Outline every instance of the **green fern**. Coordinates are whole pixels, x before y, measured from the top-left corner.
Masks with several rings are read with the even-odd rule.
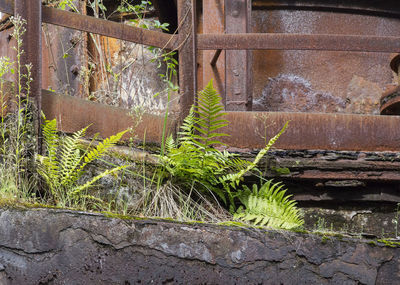
[[[87,127],[76,132],[70,137],[68,136],[62,137],[58,135],[56,119],[51,120],[45,120],[43,130],[44,144],[46,148],[47,155],[37,155],[38,169],[38,173],[45,181],[52,197],[57,204],[62,200],[78,199],[77,195],[94,184],[98,180],[106,175],[116,172],[125,167],[119,167],[105,171],[83,185],[78,185],[78,180],[85,172],[85,168],[88,164],[104,155],[108,149],[117,143],[127,131],[123,131],[117,134],[105,139],[96,146],[92,147],[92,142],[82,154],[80,147],[80,140],[86,134]],[[62,202],[63,205],[67,204]]]
[[[192,106],[187,117],[184,120],[182,124],[178,133],[178,139],[179,143],[183,144],[188,143],[193,143],[194,141],[193,134],[194,136],[194,127],[196,118],[195,117],[194,110],[194,106]]]
[[[198,94],[197,102],[198,104],[194,110],[194,112],[198,117],[194,120],[193,128],[199,133],[190,135],[196,142],[200,146],[206,151],[215,144],[224,145],[218,138],[230,135],[216,131],[226,126],[230,123],[222,117],[226,115],[223,111],[223,107],[221,103],[221,97],[213,87],[212,79],[207,85],[204,90],[200,91]]]
[[[285,131],[288,126],[289,122],[286,122],[285,124],[279,132],[279,133],[269,140],[268,144],[261,150],[259,152],[255,158],[253,162],[249,162],[246,167],[235,173],[228,174],[220,178],[220,182],[226,187],[228,187],[236,188],[239,184],[243,176],[247,173],[251,171],[256,168],[256,167],[259,162],[271,148]],[[227,186],[227,182],[229,185]]]
[[[268,180],[259,190],[256,184],[253,185],[253,189],[251,190],[246,186],[238,193],[238,197],[244,207],[241,206],[234,215],[235,220],[236,219],[253,223],[254,225],[265,226],[273,228],[290,229],[297,228],[303,225],[304,222],[297,207],[295,201],[289,199],[292,195],[285,195],[287,191],[283,189],[284,185],[279,182],[274,184],[272,180]]]
[[[233,154],[226,151],[222,152],[213,147],[217,145],[225,145],[218,139],[228,136],[228,134],[222,133],[220,129],[227,126],[229,122],[223,118],[226,114],[223,110],[222,99],[213,87],[212,80],[207,85],[204,90],[198,93],[197,104],[190,109],[189,115],[185,118],[178,134],[177,144],[171,137],[167,138],[165,143],[166,155],[161,155],[160,160],[174,182],[187,184],[191,187],[195,184],[206,192],[209,191],[218,196],[226,205],[228,200],[231,208],[235,206],[233,190],[238,186],[243,176],[248,172],[256,168],[257,163],[267,152],[287,127],[288,123],[280,131],[257,156],[253,162],[246,161]]]

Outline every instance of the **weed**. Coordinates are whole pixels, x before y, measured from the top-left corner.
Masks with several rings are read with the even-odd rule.
[[[22,49],[22,37],[25,32],[24,25],[25,21],[19,17],[10,17],[14,27],[12,35],[16,42],[16,46],[12,47],[16,50],[16,61],[14,62],[7,58],[0,58],[0,98],[1,107],[0,136],[0,159],[3,163],[0,167],[0,179],[1,183],[0,190],[1,196],[16,199],[26,200],[31,199],[34,187],[36,183],[35,177],[32,171],[32,159],[35,148],[35,137],[33,129],[33,106],[30,100],[31,65],[21,65],[21,57],[24,52]],[[6,86],[5,77],[8,74],[16,74],[17,78],[16,83],[12,86]]]

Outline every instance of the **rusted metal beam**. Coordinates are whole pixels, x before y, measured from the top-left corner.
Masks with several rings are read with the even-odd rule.
[[[192,22],[194,17],[192,15],[192,4],[191,0],[178,0],[178,23],[180,23],[178,33],[180,45],[179,52],[179,75],[180,97],[179,102],[180,108],[180,112],[179,116],[181,121],[185,118],[189,111],[191,106],[194,102],[195,94],[195,88],[194,81],[197,68],[195,61],[194,44],[194,38]]]
[[[252,84],[251,51],[247,50],[228,50],[225,54],[226,61],[225,68],[225,85],[226,97],[225,106],[226,110],[235,111],[249,111],[252,107]],[[248,33],[251,29],[250,25],[251,19],[251,0],[225,0],[225,32],[229,34]]]
[[[200,52],[202,56],[202,63],[201,67],[202,71],[201,80],[202,84],[201,89],[211,80],[214,80],[214,86],[223,99],[223,103],[225,106],[225,50],[205,50]],[[201,18],[202,22],[202,33],[207,34],[220,34],[224,33],[224,1],[218,0],[202,0],[202,14]],[[215,65],[210,64],[217,55],[220,57],[215,61]]]
[[[197,55],[198,53],[197,46],[197,2],[196,0],[191,0],[191,15],[192,29],[191,33],[193,38],[192,43],[192,55],[193,59],[192,61],[193,67],[192,67],[194,71],[193,74],[193,88],[194,92],[193,96],[195,97],[198,89],[198,77],[197,66],[198,68],[197,61]]]
[[[371,52],[385,52],[389,53],[400,52],[400,37],[372,36],[344,35],[331,35],[291,34],[273,33],[269,34],[257,33],[250,33],[246,34],[202,34],[198,35],[198,48],[205,50],[225,49],[230,50],[238,50],[242,49],[253,50],[313,50],[336,51]]]
[[[263,0],[253,0],[252,6],[256,9],[265,9],[269,10],[274,9],[285,10],[285,9],[331,11],[339,13],[366,14],[370,14],[379,16],[400,17],[400,9],[397,0],[375,1],[363,1],[333,0],[321,0],[317,1],[313,0],[302,0],[304,1],[292,0],[269,1]]]
[[[232,146],[239,148],[254,148],[258,149],[266,146],[266,139],[270,138],[278,132],[285,122],[290,121],[289,127],[276,144],[276,148],[287,149],[312,149],[335,150],[370,151],[400,151],[400,116],[383,116],[348,114],[301,113],[269,112],[229,112],[226,118],[230,123],[224,131],[232,136],[225,138],[225,142]]]
[[[129,110],[124,109],[93,102],[73,96],[58,95],[49,91],[43,90],[43,96],[42,109],[47,118],[52,119],[56,117],[60,131],[71,133],[91,125],[87,132],[89,137],[97,133],[102,137],[108,137],[118,132],[129,128],[136,124],[133,117],[129,114]],[[135,136],[140,140],[146,140],[146,142],[160,143],[161,139],[164,117],[148,114],[144,114],[138,126],[135,131]],[[168,117],[167,128],[167,134],[171,134],[175,132],[175,121]],[[128,139],[130,134],[126,134],[124,139]]]
[[[127,41],[162,48],[173,50],[176,46],[176,36],[167,34],[161,32],[148,30],[134,27],[124,24],[105,20],[70,12],[43,6],[43,21],[47,23],[64,27],[78,30],[102,35]]]
[[[222,50],[221,49],[217,49],[219,50],[216,50],[212,59],[210,63],[211,66],[215,67],[218,60],[221,54]]]
[[[40,122],[41,118],[41,104],[42,100],[41,96],[42,84],[42,17],[41,0],[19,0],[14,2],[14,14],[21,16],[22,19],[26,20],[26,26],[25,24],[26,32],[22,35],[23,41],[22,52],[20,61],[21,65],[21,71],[24,72],[26,65],[31,64],[31,72],[30,76],[33,80],[30,84],[30,96],[35,98],[37,113],[38,150],[41,154],[42,143],[41,145],[41,126]],[[22,88],[24,88],[26,83],[26,78],[21,74],[17,74],[22,80]],[[24,89],[21,93],[25,93]]]
[[[177,36],[166,34],[161,32],[148,30],[134,27],[124,24],[105,20],[79,14],[54,8],[42,6],[42,18],[43,22],[64,27],[78,30],[102,35],[141,44],[172,50],[177,47]],[[9,14],[14,14],[12,7],[13,0],[0,0],[0,11]],[[19,0],[15,2],[19,4]]]

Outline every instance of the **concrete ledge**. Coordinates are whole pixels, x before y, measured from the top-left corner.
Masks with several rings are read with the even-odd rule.
[[[326,237],[287,232],[279,232],[200,224],[184,224],[165,221],[108,218],[98,214],[91,214],[61,210],[37,209],[26,210],[0,209],[0,284],[201,284],[400,284],[400,249],[355,239]]]

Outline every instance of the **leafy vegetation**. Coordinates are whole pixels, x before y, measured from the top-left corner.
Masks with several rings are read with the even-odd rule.
[[[38,166],[37,170],[39,174],[45,181],[50,194],[56,205],[63,206],[70,206],[78,203],[78,199],[86,198],[96,200],[94,196],[87,195],[84,191],[90,187],[97,181],[105,176],[117,172],[127,166],[121,166],[105,171],[83,184],[79,184],[79,180],[85,172],[85,167],[90,163],[104,155],[106,151],[117,143],[127,131],[122,131],[117,134],[105,139],[92,148],[90,144],[82,154],[79,144],[80,140],[85,134],[87,127],[76,132],[71,136],[59,136],[57,132],[57,124],[55,119],[51,120],[46,120],[43,129],[44,143],[46,148],[47,156],[37,155]]]
[[[253,192],[245,191],[237,191],[240,182],[246,173],[256,168],[258,163],[285,130],[288,124],[283,127],[281,131],[269,141],[265,148],[260,151],[253,162],[246,161],[226,151],[221,151],[213,147],[225,145],[219,139],[228,135],[220,131],[230,123],[225,119],[220,97],[214,88],[211,81],[198,95],[198,105],[192,107],[181,128],[177,142],[170,136],[166,142],[166,154],[161,157],[164,168],[172,180],[176,183],[198,189],[203,193],[209,192],[211,197],[215,194],[233,213],[236,207],[236,197],[244,206],[239,208],[234,217],[245,221],[252,222],[257,225],[263,225],[276,228],[293,228],[301,226],[303,222],[294,201],[289,200],[289,196],[285,196],[285,192],[279,184],[274,184],[270,187],[271,181],[266,182],[258,191],[257,185],[253,185]]]
[[[270,179],[259,188],[255,183],[251,190],[245,185],[243,185],[243,189],[238,192],[238,197],[242,204],[234,215],[235,219],[252,222],[255,225],[265,226],[273,228],[279,228],[288,229],[297,228],[303,225],[304,221],[302,219],[299,211],[296,207],[296,202],[289,199],[291,195],[285,195],[287,191],[283,189],[284,185],[279,182],[275,183]]]

